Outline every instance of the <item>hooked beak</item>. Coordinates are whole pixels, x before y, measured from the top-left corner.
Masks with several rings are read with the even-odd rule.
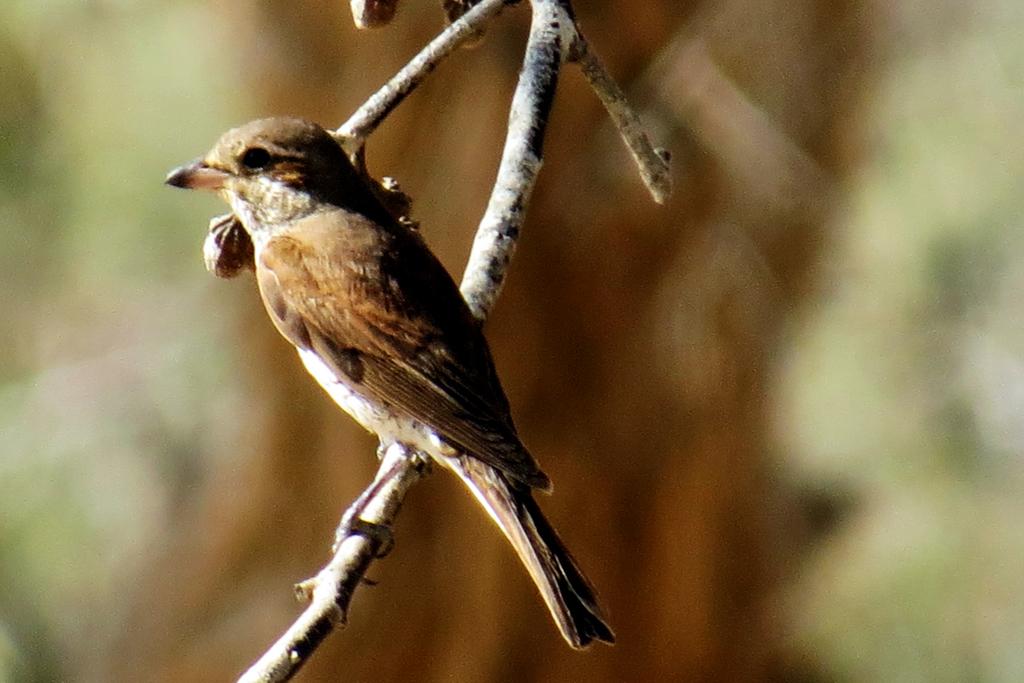
[[[229,176],[226,172],[209,166],[202,160],[197,160],[191,163],[172,170],[166,178],[165,183],[171,186],[188,189],[196,189],[216,191],[223,189]]]

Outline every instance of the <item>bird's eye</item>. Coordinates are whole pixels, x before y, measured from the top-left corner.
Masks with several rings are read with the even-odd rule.
[[[252,147],[245,151],[240,160],[243,166],[249,169],[256,170],[261,169],[268,165],[271,159],[271,155],[266,149],[259,147]]]

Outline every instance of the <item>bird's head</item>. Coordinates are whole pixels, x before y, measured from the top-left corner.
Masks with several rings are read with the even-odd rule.
[[[280,117],[257,120],[231,130],[224,134],[204,157],[172,171],[166,179],[167,184],[177,187],[217,191],[229,204],[256,241],[273,233],[274,229],[311,214],[326,205],[344,204],[346,196],[358,195],[367,191],[344,151],[335,139],[318,124],[301,118]]]

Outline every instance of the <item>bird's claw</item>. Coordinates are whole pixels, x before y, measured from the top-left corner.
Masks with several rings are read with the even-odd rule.
[[[344,541],[348,538],[355,535],[362,536],[374,542],[377,547],[376,554],[377,560],[386,557],[393,549],[395,545],[393,534],[389,526],[371,522],[356,517],[355,519],[344,519],[335,532],[335,537],[331,552],[336,553]]]

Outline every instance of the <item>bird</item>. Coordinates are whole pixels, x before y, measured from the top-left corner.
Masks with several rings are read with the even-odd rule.
[[[551,492],[551,482],[519,438],[480,323],[471,313],[455,282],[416,230],[394,215],[366,173],[356,169],[337,140],[317,123],[297,117],[275,117],[254,121],[225,132],[206,155],[169,173],[165,182],[174,187],[214,191],[229,203],[234,218],[214,219],[217,240],[229,239],[228,275],[252,266],[265,309],[279,332],[295,347],[306,369],[345,412],[380,439],[382,448],[393,443],[407,444],[458,476],[508,539],[535,583],[562,636],[574,648],[584,648],[595,640],[611,644],[616,639],[592,586],[534,499],[533,491]]]

